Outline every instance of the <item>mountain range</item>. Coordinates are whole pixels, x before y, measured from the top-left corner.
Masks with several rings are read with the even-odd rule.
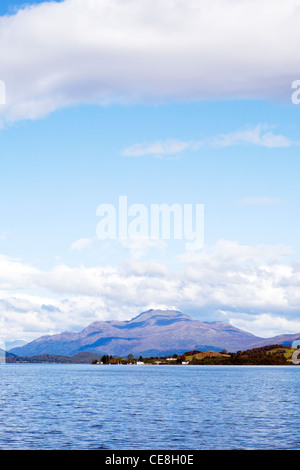
[[[202,322],[193,318],[188,315],[176,310],[149,310],[142,313],[128,321],[99,321],[92,323],[80,332],[65,332],[58,334],[43,336],[23,346],[10,349],[10,352],[18,356],[30,356],[42,354],[54,354],[71,356],[83,352],[89,352],[121,356],[125,357],[129,354],[146,357],[179,354],[191,349],[219,351],[225,349],[230,352],[274,344],[279,344],[287,346],[291,345],[293,341],[300,339],[300,333],[282,335],[269,338],[262,338],[237,328],[227,323],[217,321],[209,322]]]

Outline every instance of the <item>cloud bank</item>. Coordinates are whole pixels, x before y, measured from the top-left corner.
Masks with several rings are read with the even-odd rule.
[[[300,65],[297,59],[300,45],[300,0],[178,0],[83,0],[66,0],[60,3],[48,2],[23,8],[14,15],[0,17],[0,49],[1,77],[6,86],[6,105],[1,107],[2,119],[8,121],[40,118],[58,109],[79,104],[140,103],[210,99],[237,98],[290,99],[292,82],[300,77]]]
[[[300,306],[300,266],[296,264],[287,264],[283,262],[290,252],[286,246],[260,246],[252,247],[221,239],[215,246],[206,246],[201,252],[194,254],[187,252],[177,259],[177,268],[172,270],[168,264],[157,261],[144,261],[140,259],[131,259],[126,261],[120,267],[70,267],[62,263],[49,271],[43,271],[21,261],[1,255],[0,264],[0,289],[1,331],[7,334],[6,340],[27,339],[64,330],[81,329],[93,321],[104,319],[129,319],[146,309],[158,305],[176,308],[197,318],[210,321],[219,320],[231,321],[237,325],[267,336],[287,332],[297,332]]]

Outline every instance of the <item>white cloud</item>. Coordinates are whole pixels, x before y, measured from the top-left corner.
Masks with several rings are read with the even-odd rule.
[[[21,288],[24,289],[30,289],[36,287],[36,281],[40,273],[38,269],[31,265],[22,261],[22,260],[5,256],[0,254],[0,290],[12,290]]]
[[[273,98],[290,100],[292,82],[300,76],[300,64],[297,60],[300,42],[300,0],[219,0],[215,2],[208,0],[102,0],[66,0],[62,2],[47,2],[23,8],[16,15],[0,17],[0,50],[1,78],[6,84],[6,105],[1,107],[4,120],[37,119],[63,107],[87,103],[94,104],[160,102],[168,100],[188,100],[226,98]],[[273,146],[273,136],[265,136],[264,145]],[[276,145],[284,145],[286,141],[277,139]]]
[[[258,125],[256,126],[226,134],[221,135],[214,140],[213,145],[220,147],[228,147],[236,145],[251,144],[269,148],[286,147],[290,147],[294,143],[288,139],[284,136],[279,134],[277,135],[269,130],[269,126],[263,125]]]
[[[267,338],[284,334],[291,334],[296,332],[300,332],[300,322],[297,318],[293,319],[289,319],[282,316],[269,313],[264,313],[256,315],[243,314],[241,311],[238,315],[229,311],[227,315],[231,324],[236,327],[242,329],[258,336]]]
[[[199,149],[202,145],[201,141],[196,142],[192,141],[181,141],[174,139],[169,139],[165,141],[158,141],[151,143],[144,144],[138,143],[131,146],[125,149],[121,154],[125,156],[137,157],[149,155],[161,157],[159,156],[172,155],[177,154],[186,150],[195,150]]]
[[[71,244],[71,248],[70,249],[71,251],[78,250],[80,251],[89,246],[90,246],[93,241],[93,239],[87,238],[83,238],[78,240],[77,240]]]
[[[22,293],[17,293],[2,292],[0,295],[0,307],[1,311],[0,320],[0,339],[7,341],[11,338],[29,341],[43,335],[55,334],[64,331],[78,331],[91,322],[99,320],[110,320],[112,316],[117,319],[120,314],[117,310],[112,311],[107,303],[106,306],[101,298],[83,296],[69,298],[53,298],[53,296],[45,296]],[[129,314],[125,308],[120,319],[125,319]]]
[[[168,139],[164,141],[156,141],[152,143],[137,143],[130,146],[122,151],[122,156],[138,157],[150,155],[157,157],[162,157],[168,155],[172,155],[187,151],[196,151],[205,146],[211,147],[222,148],[240,145],[255,145],[268,148],[276,148],[289,147],[293,145],[299,145],[299,143],[291,140],[280,134],[275,134],[269,130],[271,126],[259,124],[255,126],[248,126],[247,128],[229,133],[216,136],[215,137],[192,141],[181,141],[174,139]]]

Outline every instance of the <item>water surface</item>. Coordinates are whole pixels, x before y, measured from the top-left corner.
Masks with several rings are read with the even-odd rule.
[[[299,406],[300,368],[296,366],[166,366],[145,365],[137,366],[50,364],[6,364],[0,366],[1,396],[0,425],[0,449],[9,449],[178,449],[300,449],[300,410]]]

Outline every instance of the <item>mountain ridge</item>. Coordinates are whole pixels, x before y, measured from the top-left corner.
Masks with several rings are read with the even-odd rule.
[[[41,354],[53,354],[72,355],[84,352],[125,356],[129,354],[140,355],[146,357],[159,354],[180,354],[187,350],[196,349],[200,350],[207,349],[218,351],[225,349],[232,352],[247,348],[263,346],[275,343],[279,344],[283,342],[287,345],[296,339],[300,338],[300,334],[288,335],[281,335],[271,338],[262,338],[237,328],[228,323],[218,321],[204,322],[194,319],[188,315],[177,310],[168,310],[152,309],[141,313],[130,320],[124,321],[115,320],[107,321],[97,321],[90,324],[78,333],[68,331],[51,335],[42,336],[23,346],[11,349],[10,352],[18,356],[31,356]]]

